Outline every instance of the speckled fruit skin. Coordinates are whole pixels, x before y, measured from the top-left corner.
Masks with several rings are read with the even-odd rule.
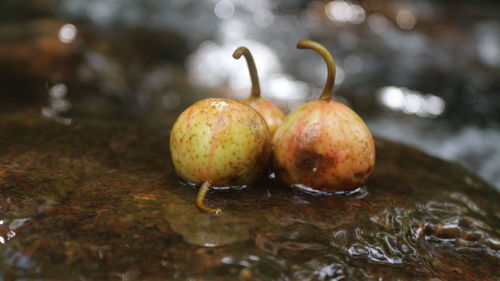
[[[256,180],[266,170],[271,152],[270,134],[265,121],[253,108],[233,100],[216,98],[211,98],[197,102],[185,110],[177,119],[172,129],[170,139],[170,149],[172,159],[177,175],[185,181],[198,184],[208,180],[212,185],[219,186],[246,185]]]
[[[276,132],[273,138],[275,170],[279,179],[288,185],[301,184],[316,190],[329,192],[346,191],[354,189],[363,184],[372,172],[375,162],[375,149],[373,139],[366,125],[356,113],[346,106],[333,100],[326,101],[322,100],[314,100],[304,104],[288,115]]]
[[[260,97],[252,97],[246,98],[247,99],[238,100],[242,103],[246,104],[250,106],[260,113],[265,120],[268,126],[270,132],[272,136],[283,121],[285,117],[285,115],[278,107],[274,105],[270,102]]]

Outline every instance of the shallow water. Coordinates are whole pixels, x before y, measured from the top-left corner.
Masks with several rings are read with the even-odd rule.
[[[268,179],[242,190],[214,191],[207,196],[207,205],[224,209],[220,216],[200,212],[195,205],[196,189],[180,184],[175,176],[169,159],[168,132],[174,116],[155,116],[139,120],[107,122],[77,121],[70,127],[40,118],[37,113],[27,111],[20,114],[2,114],[0,124],[0,259],[0,270],[3,280],[50,280],[54,279],[77,280],[165,280],[381,280],[498,280],[500,261],[500,194],[481,180],[457,166],[424,154],[416,149],[382,139],[377,139],[377,166],[366,186],[367,196],[316,196],[294,190]]]

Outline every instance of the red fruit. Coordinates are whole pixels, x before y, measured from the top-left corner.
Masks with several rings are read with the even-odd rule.
[[[312,49],[320,53],[326,61],[328,72],[327,81],[323,93],[318,99],[305,103],[288,115],[276,132],[273,138],[275,170],[279,179],[289,185],[302,185],[315,190],[330,192],[345,191],[355,189],[364,183],[372,172],[375,164],[375,146],[369,130],[359,116],[348,107],[331,99],[335,75],[335,65],[332,57],[328,50],[318,43],[307,40],[298,41],[297,47],[301,49],[307,48]]]

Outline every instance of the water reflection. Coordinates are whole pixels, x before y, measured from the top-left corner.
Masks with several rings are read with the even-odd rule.
[[[13,247],[8,247],[8,245],[4,245],[7,247],[1,249],[3,254],[0,257],[0,266],[5,263],[12,266],[24,269],[28,269],[33,268],[35,264],[29,255],[21,252],[16,252]],[[7,244],[7,241],[14,239],[17,235],[16,230],[23,226],[32,219],[30,218],[21,218],[17,219],[14,219],[7,225],[5,220],[0,220],[0,245]],[[3,275],[0,276],[0,280],[2,280]],[[4,274],[3,270],[1,273]]]
[[[345,57],[343,62],[344,64],[344,68],[347,73],[355,74],[361,72],[363,69],[363,62],[361,57],[356,55],[347,55],[349,56]]]
[[[221,19],[227,19],[233,16],[233,15],[235,11],[235,7],[232,1],[228,0],[221,0],[216,4],[214,8],[214,12],[217,17]]]
[[[270,26],[274,21],[274,16],[272,12],[268,9],[263,8],[256,11],[255,12],[253,16],[253,20],[256,25],[263,28]]]
[[[188,60],[188,68],[190,76],[193,80],[193,82],[204,86],[213,87],[219,86],[227,82],[230,87],[236,89],[249,88],[248,71],[243,61],[237,61],[231,56],[233,51],[239,46],[246,46],[253,54],[259,75],[262,84],[264,84],[267,77],[279,72],[281,67],[279,60],[273,50],[259,42],[251,40],[243,40],[228,44],[218,44],[212,41],[204,42],[191,56]]]
[[[63,43],[70,43],[74,41],[77,35],[77,27],[72,24],[64,24],[60,29],[58,33],[58,39]]]
[[[29,256],[23,253],[19,252],[14,252],[12,249],[8,248],[4,250],[4,260],[8,265],[19,268],[24,269],[29,269],[33,268],[36,264]]]
[[[16,219],[12,220],[10,224],[9,223],[9,228],[12,230],[16,230],[18,228],[22,226],[27,222],[31,220],[30,218],[22,218],[20,219]]]
[[[365,19],[365,10],[360,6],[346,1],[340,0],[334,0],[325,5],[325,12],[327,16],[330,20],[341,22],[349,22],[354,24],[358,24],[362,23]]]
[[[268,90],[269,94],[277,98],[285,100],[292,100],[302,99],[306,98],[308,92],[309,87],[306,83],[294,80],[290,76],[283,74],[277,74],[270,77],[266,84],[268,84]]]
[[[476,28],[477,46],[477,52],[480,59],[483,63],[489,66],[499,68],[500,66],[500,23],[493,21],[489,21],[485,22],[481,22]]]
[[[413,12],[409,9],[402,9],[397,12],[396,21],[399,27],[406,30],[410,30],[414,28],[416,24],[417,19],[415,13]]]
[[[49,106],[43,107],[41,110],[41,115],[44,117],[52,120],[63,125],[72,125],[72,119],[70,118],[64,117],[61,115],[67,111],[71,108],[71,103],[66,99],[67,89],[66,85],[62,83],[57,83],[49,89]]]
[[[437,96],[430,94],[423,94],[419,92],[402,87],[389,86],[380,89],[377,93],[379,102],[386,107],[395,111],[400,111],[407,114],[415,114],[421,117],[436,117],[442,114],[445,109],[445,103],[443,99]]]
[[[368,24],[371,30],[376,33],[380,34],[386,31],[389,26],[389,21],[383,14],[379,13],[372,13],[368,18]]]

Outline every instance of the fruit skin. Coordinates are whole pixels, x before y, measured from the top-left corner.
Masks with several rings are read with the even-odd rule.
[[[362,119],[353,111],[346,106],[333,100],[322,100],[318,99],[305,103],[287,116],[276,132],[273,138],[275,172],[280,180],[289,185],[301,184],[316,190],[331,192],[352,190],[363,184],[372,172],[375,164],[375,148],[372,136]]]
[[[270,134],[265,121],[253,108],[233,100],[216,98],[209,98],[198,102],[189,107],[178,117],[172,129],[170,139],[170,151],[175,170],[178,176],[184,180],[191,183],[200,184],[207,181],[216,186],[246,185],[254,181],[262,175],[266,170],[271,151]]]
[[[260,113],[265,120],[268,126],[270,132],[272,136],[283,121],[285,117],[285,115],[278,107],[274,105],[270,102],[260,97],[255,97],[251,96],[251,97],[244,99],[238,101],[245,104],[250,106]]]
[[[249,72],[252,84],[251,95],[247,98],[239,100],[242,103],[249,105],[262,115],[262,116],[266,121],[272,136],[276,130],[282,122],[286,115],[276,106],[261,97],[261,93],[259,80],[255,63],[252,55],[250,51],[245,46],[239,46],[233,53],[233,58],[238,59],[243,55],[246,59]]]

